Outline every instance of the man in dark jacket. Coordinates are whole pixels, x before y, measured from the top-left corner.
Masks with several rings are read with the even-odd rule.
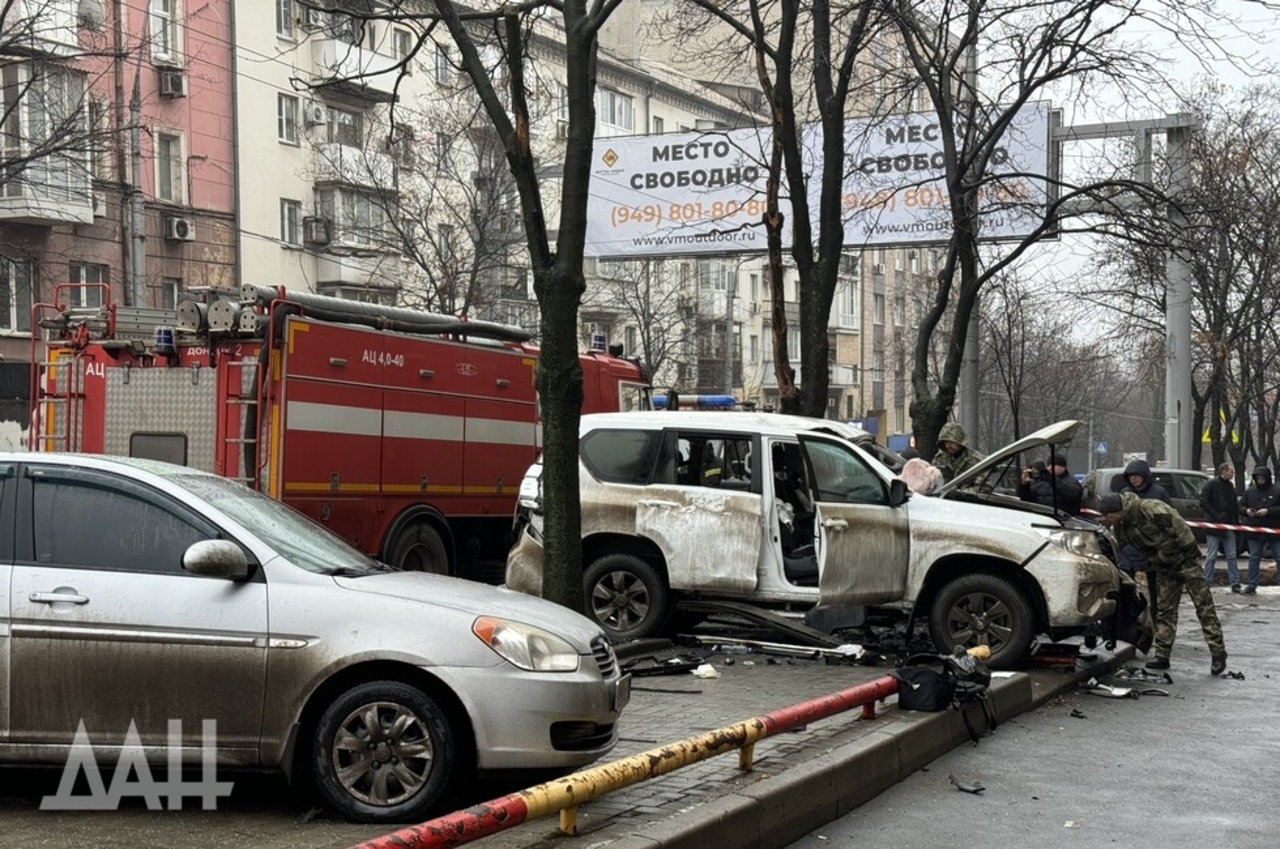
[[[1243,521],[1246,525],[1262,528],[1280,528],[1280,488],[1274,484],[1271,471],[1267,466],[1254,467],[1252,474],[1253,483],[1247,489],[1243,498]],[[1274,546],[1280,545],[1280,536],[1268,533],[1251,533],[1246,537],[1249,553],[1247,583],[1244,589],[1244,594],[1255,594],[1259,577],[1260,563],[1263,546],[1269,542]]]
[[[1234,485],[1235,468],[1231,462],[1224,462],[1217,468],[1217,476],[1204,484],[1199,495],[1199,502],[1209,521],[1218,524],[1239,525],[1239,512],[1237,496]],[[1231,593],[1241,593],[1238,571],[1236,532],[1231,529],[1211,529],[1206,532],[1206,555],[1204,563],[1204,577],[1206,584],[1213,586],[1216,556],[1221,548],[1226,564]]]
[[[1144,499],[1156,499],[1168,504],[1172,501],[1166,490],[1152,479],[1149,465],[1144,460],[1136,460],[1129,463],[1124,470],[1126,485],[1119,490],[1131,492]],[[1146,555],[1133,546],[1121,546],[1119,568],[1131,575],[1138,571],[1145,571]],[[1150,590],[1154,593],[1155,583],[1153,578],[1148,581]],[[1154,597],[1152,603],[1154,608]]]
[[[1033,468],[1022,470],[1018,491],[1021,500],[1057,507],[1074,515],[1080,514],[1083,496],[1083,488],[1068,471],[1066,456],[1054,454],[1049,469]]]
[[[1145,664],[1150,669],[1168,669],[1177,627],[1179,603],[1184,587],[1192,601],[1207,645],[1211,653],[1211,675],[1220,675],[1225,671],[1227,658],[1221,625],[1208,587],[1202,579],[1199,548],[1187,523],[1172,507],[1156,499],[1142,499],[1133,493],[1126,492],[1102,497],[1098,508],[1103,522],[1109,526],[1119,543],[1136,547],[1146,555],[1148,574],[1154,573],[1158,582],[1156,617],[1155,656]]]

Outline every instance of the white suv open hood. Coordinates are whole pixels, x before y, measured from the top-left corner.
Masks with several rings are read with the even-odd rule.
[[[1045,427],[1020,439],[990,455],[977,465],[947,483],[937,492],[938,496],[944,497],[951,492],[969,487],[991,470],[1006,463],[1015,455],[1048,445],[1056,445],[1070,442],[1076,431],[1082,423],[1077,420],[1065,420]]]

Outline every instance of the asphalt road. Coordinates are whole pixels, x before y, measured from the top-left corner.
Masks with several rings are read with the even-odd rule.
[[[1005,724],[975,746],[960,747],[840,820],[820,827],[792,846],[804,849],[884,845],[903,849],[960,846],[976,849],[1028,846],[1045,849],[1109,846],[1162,849],[1182,845],[1247,849],[1276,846],[1275,792],[1280,752],[1277,706],[1280,702],[1280,587],[1262,587],[1256,597],[1233,596],[1223,588],[1214,591],[1229,653],[1228,671],[1244,674],[1244,680],[1208,676],[1209,657],[1190,603],[1183,603],[1170,673],[1174,683],[1138,682],[1168,690],[1170,695],[1112,699],[1078,691]],[[957,790],[948,777],[986,787],[979,795]]]

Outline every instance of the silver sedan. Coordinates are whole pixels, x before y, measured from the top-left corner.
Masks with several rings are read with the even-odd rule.
[[[210,720],[216,720],[216,763],[225,767],[272,768],[312,776],[326,801],[350,819],[371,822],[418,821],[437,806],[447,785],[481,772],[522,769],[570,769],[594,761],[612,749],[630,686],[599,626],[562,607],[512,591],[435,575],[392,571],[279,502],[222,477],[155,462],[93,456],[0,453],[0,637],[10,643],[0,654],[0,763],[66,764],[77,739],[108,759],[139,748],[150,763],[200,763]]]

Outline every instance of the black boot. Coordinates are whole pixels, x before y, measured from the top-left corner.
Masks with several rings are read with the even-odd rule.
[[[1210,673],[1213,676],[1220,676],[1226,669],[1227,654],[1224,652],[1220,654],[1213,654],[1212,659]]]
[[[1168,657],[1162,657],[1158,656],[1149,660],[1144,664],[1145,668],[1164,670],[1170,668],[1170,662]]]

